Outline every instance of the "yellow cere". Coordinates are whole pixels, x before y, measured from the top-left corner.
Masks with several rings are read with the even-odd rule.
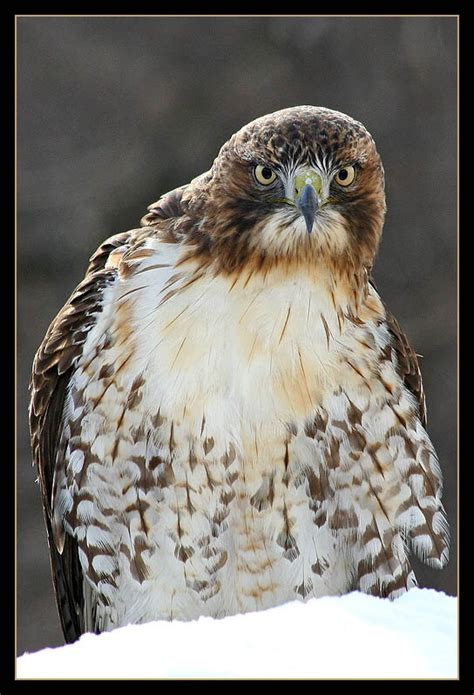
[[[318,196],[321,194],[322,186],[322,180],[320,175],[314,169],[310,168],[306,168],[299,171],[296,176],[294,180],[294,196],[295,198],[300,194],[303,189],[305,185],[309,184],[313,186]]]

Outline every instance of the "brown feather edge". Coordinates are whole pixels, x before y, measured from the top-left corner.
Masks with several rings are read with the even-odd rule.
[[[177,188],[162,195],[158,201],[148,206],[148,213],[142,217],[140,224],[143,226],[154,225],[158,223],[162,220],[170,219],[180,217],[183,213],[183,207],[182,202],[183,194],[190,184],[188,184]]]

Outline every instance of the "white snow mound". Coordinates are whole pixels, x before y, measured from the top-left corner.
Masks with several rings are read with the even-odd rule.
[[[206,617],[191,622],[161,621],[139,625],[130,625],[101,635],[85,634],[74,644],[23,655],[17,659],[17,678],[81,679],[86,678],[391,678],[457,678],[457,599],[433,590],[413,589],[393,602],[355,592],[344,596],[313,599],[306,603],[293,602],[264,611],[233,616],[218,620]]]

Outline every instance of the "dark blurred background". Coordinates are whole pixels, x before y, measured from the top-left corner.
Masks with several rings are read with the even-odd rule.
[[[84,273],[88,258],[105,237],[137,226],[146,206],[164,193],[208,169],[220,146],[234,131],[257,116],[292,105],[311,104],[342,110],[364,123],[375,138],[386,169],[388,214],[374,277],[380,292],[405,329],[421,360],[428,405],[429,430],[439,454],[445,481],[444,499],[453,535],[452,560],[442,573],[415,565],[420,584],[456,594],[456,471],[456,18],[203,18],[72,18],[20,17],[18,22],[18,196],[19,344],[18,453],[18,654],[62,643],[53,595],[39,492],[31,462],[27,421],[28,381],[33,356],[49,324]]]

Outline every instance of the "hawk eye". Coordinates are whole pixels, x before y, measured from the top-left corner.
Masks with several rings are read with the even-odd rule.
[[[347,186],[351,184],[354,180],[355,176],[355,168],[352,166],[342,167],[336,174],[335,177],[335,182],[342,186]]]
[[[275,181],[277,177],[276,173],[270,168],[270,167],[258,164],[254,169],[255,178],[260,184],[265,186],[269,185]]]

